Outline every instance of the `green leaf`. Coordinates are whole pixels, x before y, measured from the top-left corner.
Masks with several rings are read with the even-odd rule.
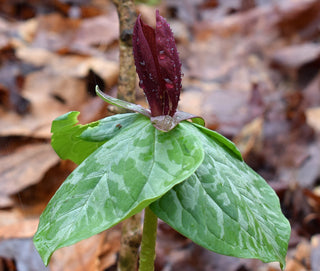
[[[104,93],[100,90],[98,86],[96,86],[96,92],[99,97],[110,104],[114,105],[127,110],[139,113],[149,118],[154,127],[163,132],[167,132],[173,129],[181,122],[185,120],[192,119],[193,122],[203,126],[205,125],[204,119],[198,116],[188,113],[180,111],[177,111],[173,117],[167,115],[163,115],[152,117],[149,109],[146,109],[141,106],[125,101],[115,98]]]
[[[226,149],[224,150],[230,153],[230,154],[234,156],[241,161],[243,161],[243,159],[241,153],[233,142],[226,138],[220,134],[216,132],[206,128],[201,124],[199,123],[193,123],[194,126],[198,127],[198,128],[202,133],[206,134],[215,141],[221,145]]]
[[[192,118],[192,122],[199,125],[204,126],[205,126],[205,122],[203,118],[197,117],[196,118]]]
[[[123,220],[137,213],[170,190],[175,185],[188,178],[202,163],[204,156],[202,145],[193,134],[188,132],[186,125],[179,125],[173,130],[167,133],[162,132],[154,128],[147,117],[139,115],[135,122],[120,130],[116,137],[113,137],[82,162],[76,170],[72,172],[53,197],[40,218],[39,226],[33,241],[45,264],[47,264],[52,254],[56,249],[73,244],[109,228]]]
[[[52,124],[51,131],[53,133],[52,137],[51,144],[53,148],[61,159],[69,159],[78,164],[79,164],[88,156],[95,150],[105,142],[88,142],[80,138],[81,133],[88,128],[98,125],[98,122],[94,122],[86,125],[75,125],[79,122],[77,118],[80,113],[76,111],[72,111],[61,116],[55,119]]]
[[[151,117],[151,113],[150,110],[143,107],[139,105],[122,100],[118,99],[104,93],[100,90],[98,86],[96,86],[96,94],[102,99],[108,103],[119,107],[124,109],[136,112],[141,114],[147,117]]]
[[[140,3],[149,5],[153,6],[158,5],[160,4],[161,0],[136,0],[134,1],[138,4]]]
[[[119,114],[107,117],[97,122],[97,125],[90,127],[88,127],[81,133],[80,138],[87,141],[98,142],[110,140],[112,137],[116,136],[119,132],[133,123],[141,116],[136,113],[126,113],[124,114]]]
[[[156,215],[175,229],[198,244],[208,249],[221,254],[246,258],[256,258],[265,262],[278,261],[284,267],[290,232],[290,227],[289,223],[282,213],[277,195],[261,176],[256,173],[248,166],[231,152],[214,133],[185,122],[181,124],[191,131],[202,141],[205,152],[205,158],[200,167],[184,182],[177,185],[161,198],[149,206]]]
[[[61,159],[69,159],[78,164],[79,164],[106,141],[114,136],[122,129],[135,121],[138,116],[139,115],[134,113],[122,114],[108,117],[95,122],[84,125],[78,124],[78,120],[77,118],[80,113],[76,111],[72,111],[61,116],[55,119],[52,124],[51,131],[53,133],[51,143],[52,146]]]

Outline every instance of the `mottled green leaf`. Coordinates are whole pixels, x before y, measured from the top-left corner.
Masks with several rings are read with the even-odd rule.
[[[197,117],[196,118],[192,118],[192,122],[199,125],[204,126],[205,126],[205,122],[203,118]]]
[[[206,128],[201,124],[199,123],[194,123],[194,126],[198,127],[198,128],[202,133],[206,134],[216,142],[222,146],[225,150],[226,151],[240,160],[243,161],[242,155],[241,154],[234,143],[226,138],[220,134],[216,132]]]
[[[107,117],[98,121],[96,125],[91,127],[88,127],[81,133],[80,138],[87,141],[99,142],[108,140],[115,136],[122,130],[130,125],[134,123],[134,121],[140,117],[140,115],[136,113],[127,113],[123,114],[119,114]]]
[[[203,160],[204,154],[202,146],[197,137],[188,131],[186,125],[179,125],[173,130],[167,133],[162,132],[154,128],[147,117],[139,115],[135,122],[120,131],[117,136],[112,138],[94,152],[73,171],[59,189],[51,200],[40,218],[39,227],[34,239],[35,245],[46,265],[52,253],[57,249],[77,242],[107,229],[138,212],[163,195],[175,185],[189,177],[199,166]]]
[[[192,119],[193,122],[204,126],[205,123],[203,118],[196,116],[192,114],[180,111],[176,112],[173,117],[167,115],[163,115],[152,117],[150,110],[142,107],[142,106],[125,101],[118,99],[104,93],[100,90],[98,86],[96,86],[96,92],[98,96],[108,103],[130,111],[136,112],[141,114],[149,118],[154,127],[161,131],[167,132],[173,129],[181,122],[185,120]]]
[[[135,0],[135,2],[139,4],[140,3],[149,5],[153,6],[158,5],[161,3],[161,0]]]
[[[230,151],[214,133],[186,122],[181,124],[192,132],[202,141],[205,152],[205,158],[200,167],[185,181],[179,184],[150,206],[155,214],[175,229],[198,244],[217,253],[246,258],[256,258],[265,262],[278,261],[284,266],[290,232],[290,227],[289,223],[282,213],[277,195],[261,176],[260,176]]]
[[[96,126],[99,122],[95,122],[85,125],[75,125],[79,122],[77,118],[80,113],[76,111],[72,111],[65,114],[55,119],[52,124],[51,131],[53,133],[52,137],[51,144],[53,148],[61,159],[69,159],[78,164],[79,164],[88,156],[95,150],[105,142],[88,142],[84,140],[79,137],[83,131],[90,127]]]
[[[139,113],[147,117],[151,117],[151,113],[150,110],[143,107],[139,105],[122,100],[118,99],[104,93],[100,90],[98,86],[96,86],[96,94],[102,99],[108,103],[119,107],[127,110]]]
[[[79,164],[106,141],[116,135],[120,130],[134,122],[138,115],[134,113],[122,114],[112,116],[84,125],[78,124],[78,119],[77,118],[80,113],[76,111],[72,111],[61,116],[55,119],[52,124],[51,131],[53,133],[51,143],[52,146],[61,159],[69,159],[78,164]]]

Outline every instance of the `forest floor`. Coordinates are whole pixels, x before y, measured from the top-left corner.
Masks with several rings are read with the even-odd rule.
[[[212,0],[164,0],[156,6],[137,4],[136,8],[148,24],[154,25],[154,11],[157,7],[163,16],[167,18],[173,30],[182,63],[183,75],[180,109],[204,117],[208,128],[216,130],[235,142],[241,151],[246,162],[267,180],[279,196],[282,209],[292,226],[292,231],[287,259],[286,271],[320,270],[320,1],[306,0],[257,1],[235,0],[222,1]],[[95,84],[111,95],[116,95],[118,72],[118,20],[116,10],[111,1],[105,0],[79,1],[40,0],[18,1],[0,0],[0,270],[36,271],[47,270],[33,246],[32,239],[39,221],[39,216],[54,193],[75,166],[71,161],[61,161],[50,146],[50,129],[52,120],[71,110],[81,111],[80,122],[84,124],[105,117],[108,113],[106,103],[94,94]],[[199,247],[160,221],[158,232],[156,271],[213,271],[218,270],[231,271],[258,270],[275,271],[280,269],[277,263],[265,264],[257,260],[241,259],[219,255]],[[120,225],[93,237],[55,252],[48,267],[52,271],[115,270],[121,230]],[[143,93],[137,86],[137,102],[147,107]]]

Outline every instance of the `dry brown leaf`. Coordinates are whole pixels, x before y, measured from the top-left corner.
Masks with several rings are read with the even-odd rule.
[[[214,91],[212,93],[204,94],[204,102],[202,106],[204,112],[208,112],[212,116],[211,119],[207,120],[207,124],[209,128],[217,126],[219,127],[218,130],[225,135],[229,136],[233,136],[239,133],[244,124],[248,121],[247,115],[248,113],[247,103],[249,99],[249,92],[243,92],[236,90],[227,89]]]
[[[31,44],[33,48],[40,48],[55,52],[66,53],[70,52],[83,54],[86,55],[99,55],[103,58],[103,50],[108,46],[117,41],[119,33],[119,25],[116,10],[114,7],[107,11],[103,11],[103,15],[85,19],[79,19],[64,17],[58,13],[52,13],[38,16],[27,21],[18,23],[11,26],[19,37],[19,39],[13,39],[17,46],[25,46],[21,41],[22,40]]]
[[[319,133],[320,133],[320,107],[314,107],[316,108],[311,108],[307,109],[306,114],[307,118],[307,122],[313,129]]]
[[[76,18],[80,17],[80,16],[85,18],[88,17],[96,16],[101,14],[103,10],[102,7],[97,6],[95,5],[95,1],[85,2],[87,1],[59,1],[55,0],[54,3],[55,8],[56,8],[62,13],[70,17],[76,17]],[[105,1],[103,3],[106,5]]]
[[[236,67],[237,62],[231,60],[231,55],[233,55],[234,45],[238,43],[228,40],[223,40],[219,38],[214,38],[200,42],[195,42],[191,43],[189,48],[190,52],[188,54],[186,61],[189,69],[186,71],[186,75],[198,78],[203,80],[210,81],[214,79],[218,81],[223,82],[224,78],[228,77],[228,72]]]
[[[219,89],[217,84],[207,84],[198,80],[197,87],[188,86],[191,88],[183,92],[181,96],[181,100],[179,109],[202,117],[205,119],[206,125],[209,129],[217,130],[225,135],[232,137],[239,133],[243,126],[262,113],[252,109],[257,107],[250,104],[250,91],[238,89]],[[263,105],[261,105],[261,111],[263,111]]]
[[[57,57],[58,56],[54,53],[49,51],[49,50],[42,48],[35,48],[23,46],[22,47],[18,47],[16,50],[16,56],[22,61],[33,65],[37,67],[41,67],[43,66],[50,65]]]
[[[230,37],[230,36],[238,33],[245,34],[251,33],[260,34],[267,36],[271,33],[271,36],[266,38],[272,38],[272,28],[281,34],[286,36],[297,35],[297,33],[306,36],[307,29],[309,32],[309,36],[317,32],[316,27],[311,24],[317,23],[319,18],[319,2],[316,0],[294,1],[269,1],[267,4],[259,6],[246,12],[236,13],[230,16],[220,16],[220,18],[213,16],[214,11],[208,16],[206,21],[195,25],[197,31],[196,35],[201,36],[206,32],[205,36],[207,36],[208,32],[215,33],[223,37]]]
[[[99,258],[98,258],[104,237],[105,232],[100,234],[95,235],[87,239],[81,241],[71,246],[62,248],[57,250],[53,255],[50,262],[49,266],[51,271],[98,271],[99,262]]]
[[[320,20],[320,2],[317,0],[306,0],[302,1],[298,0],[292,1],[293,0],[284,2],[283,7],[277,10],[278,20],[277,25],[282,35],[289,38],[295,39],[299,36],[303,39],[311,39],[318,35],[318,27]]]
[[[244,126],[239,134],[235,137],[234,142],[237,145],[245,160],[250,152],[258,153],[261,153],[263,144],[263,118],[259,117]]]
[[[203,116],[209,127],[233,136],[240,132],[240,147],[245,153],[256,152],[261,154],[263,163],[258,169],[277,182],[276,191],[288,191],[289,183],[296,181],[302,186],[312,186],[319,177],[319,144],[305,131],[308,124],[319,132],[317,111],[320,101],[319,76],[300,92],[304,106],[295,106],[294,102],[284,99],[283,91],[299,90],[290,79],[286,82],[275,70],[271,71],[267,61],[273,55],[286,71],[292,70],[293,74],[303,66],[319,59],[312,46],[317,46],[318,40],[312,39],[315,45],[301,43],[319,32],[319,0],[300,0],[276,1],[276,7],[268,3],[244,13],[237,12],[241,4],[252,2],[239,0],[223,2],[224,12],[215,17],[209,7],[197,8],[204,3],[216,6],[218,1],[198,0],[179,5],[179,10],[169,9],[166,2],[160,7],[169,16],[185,16],[188,26],[180,20],[176,21],[180,33],[176,32],[178,40],[183,41],[181,54],[185,76],[183,83],[184,91],[181,96],[180,110]],[[118,64],[105,59],[117,59],[113,50],[118,29],[114,10],[102,16],[89,19],[74,20],[55,14],[16,23],[9,23],[0,17],[0,47],[10,42],[16,47],[16,54],[22,63],[30,63],[40,69],[29,75],[22,93],[31,99],[31,114],[21,117],[0,109],[0,135],[21,135],[49,139],[51,122],[56,117],[71,110],[80,110],[82,124],[104,116],[105,105],[101,100],[87,96],[86,83],[89,68],[105,80],[107,89],[116,83],[118,74]],[[32,251],[30,238],[25,242],[15,238],[28,238],[35,229],[37,219],[28,217],[38,215],[71,168],[60,168],[63,163],[43,171],[42,175],[32,179],[43,179],[40,183],[30,186],[13,196],[0,195],[0,206],[5,207],[13,206],[10,210],[0,211],[0,237],[8,238],[2,247],[8,252],[11,248],[15,255],[4,254],[14,259],[16,263],[22,264],[23,250]],[[225,257],[209,252],[194,245],[189,241],[167,231],[158,241],[157,267],[167,270],[225,270],[227,265],[228,270],[280,270],[274,265],[263,265],[259,262]],[[98,270],[113,269],[116,262],[120,233],[110,229],[109,234],[103,233],[89,240],[58,251],[53,256],[50,270]],[[306,197],[293,192],[290,198],[291,205],[283,208],[298,230],[294,231],[298,241],[291,242],[291,247],[300,242],[302,234],[309,237],[319,229],[303,223],[309,215],[317,215],[316,209],[310,210]],[[300,249],[297,253],[302,256],[288,262],[288,271],[306,270],[307,257],[305,251]],[[262,86],[259,99],[267,104],[252,103],[252,85],[256,83]],[[30,144],[24,148],[18,147],[2,153],[10,157],[28,150]],[[31,170],[39,166],[26,167],[29,162],[26,155],[19,165],[15,166],[16,170]],[[294,43],[298,50],[286,56],[284,48],[293,48]],[[261,118],[262,110],[270,110],[272,114],[267,113]],[[311,260],[313,268],[319,265],[318,261]],[[72,14],[69,9],[63,11],[65,15]],[[147,7],[146,16],[154,8]],[[223,16],[231,10],[235,15]],[[234,5],[229,11],[224,7]],[[202,22],[190,23],[202,18]],[[303,121],[306,112],[307,124]],[[313,251],[319,252],[318,245]],[[49,50],[65,54],[59,55]],[[295,53],[302,57],[295,58]],[[38,44],[42,49],[34,47]],[[29,254],[30,261],[34,258]],[[318,259],[318,254],[313,258]]]
[[[190,89],[181,93],[179,105],[179,110],[183,111],[188,112],[195,115],[204,117],[203,115],[204,113],[201,107],[201,106],[203,102],[203,95],[202,95],[200,90],[194,90]]]
[[[120,241],[121,229],[120,225],[118,225],[108,230],[81,241],[71,246],[62,248],[56,251],[53,255],[49,265],[51,271],[102,271],[107,269],[111,266],[116,264],[117,256],[120,246]]]
[[[15,202],[15,208],[19,208],[18,209],[24,217],[38,217],[42,213],[49,201],[52,197],[59,187],[68,176],[76,167],[74,163],[68,160],[64,160],[59,163],[47,171],[40,182],[27,188],[20,192],[16,195],[12,197]]]
[[[83,20],[82,21],[78,29],[75,34],[75,38],[73,42],[72,46],[76,48],[84,48],[92,46],[103,45],[108,45],[117,40],[119,35],[119,24],[116,9],[112,9],[114,10],[108,14],[104,14],[104,15],[91,18]]]
[[[28,75],[25,80],[24,91],[25,96],[31,101],[31,109],[29,114],[22,116],[20,116],[13,112],[8,112],[0,109],[0,116],[1,120],[0,125],[0,136],[25,136],[34,137],[51,138],[50,129],[52,120],[68,111],[68,107],[53,97],[53,92],[61,88],[67,92],[67,95],[73,92],[78,101],[81,96],[83,100],[81,102],[85,102],[85,85],[78,79],[72,79],[60,76],[56,76],[44,71],[39,71]]]
[[[100,57],[70,56],[61,56],[44,49],[23,47],[17,49],[16,53],[18,58],[22,61],[40,67],[45,65],[45,70],[50,73],[66,77],[67,76],[78,78],[84,78],[88,73],[90,68],[98,74],[105,80],[108,86],[113,86],[116,82],[118,74],[118,63],[113,61],[108,60]]]
[[[310,243],[306,241],[301,241],[303,242],[299,243],[295,251],[293,258],[289,259],[287,262],[286,271],[306,271],[310,270],[310,259],[311,247]]]
[[[319,45],[312,43],[303,43],[305,44],[294,45],[287,47],[284,48],[280,50],[277,50],[271,58],[272,58],[272,60],[275,64],[285,68],[292,69],[298,69],[302,66],[306,64],[316,60],[320,58],[320,45]]]
[[[315,271],[318,271],[320,267],[320,235],[318,234],[316,235],[314,235],[311,240],[311,269]]]
[[[318,74],[307,86],[303,91],[304,101],[306,107],[316,107],[320,105],[320,73],[318,73]]]
[[[309,144],[309,146],[305,146],[304,155],[305,159],[302,160],[300,156],[301,163],[298,166],[291,170],[295,175],[300,185],[300,186],[305,187],[311,188],[312,186],[316,184],[317,181],[320,177],[320,154],[319,150],[320,148],[320,144],[316,142]]]
[[[39,255],[34,246],[31,238],[25,238],[23,239],[11,239],[5,240],[0,242],[0,256],[9,259],[13,259],[16,267],[16,269],[10,269],[13,270],[25,270],[40,271],[44,271],[48,270],[44,265]]]
[[[260,270],[261,262],[253,259],[247,260],[218,254],[201,247],[193,243],[188,239],[181,235],[166,224],[161,221],[159,223],[157,237],[157,244],[156,251],[157,255],[155,263],[155,270],[182,271],[188,270],[192,271],[203,270],[222,270],[226,271],[243,270]]]
[[[0,240],[13,239],[32,238],[36,231],[38,226],[39,220],[38,218],[33,218],[23,219],[23,217],[19,217],[16,222],[12,224],[1,226],[0,227]],[[7,214],[3,217],[7,218]]]
[[[8,239],[21,238],[29,238],[33,236],[36,231],[39,218],[26,215],[23,210],[24,210],[23,203],[20,202],[20,204],[13,208],[6,210],[0,210],[0,240]],[[21,226],[21,228],[18,227]]]
[[[8,208],[13,206],[14,205],[14,201],[8,196],[6,195],[0,194],[0,208]]]
[[[273,66],[277,67],[284,73],[290,76],[295,80],[298,79],[298,74],[304,66],[311,63],[318,62],[320,58],[320,45],[312,43],[306,43],[302,44],[289,46],[279,50],[275,51],[271,57],[271,61]],[[308,72],[312,77],[313,73],[310,72],[310,68],[304,72]],[[319,69],[319,65],[315,65],[318,67]]]
[[[10,35],[10,30],[9,32],[10,26],[11,26],[9,22],[4,19],[5,18],[0,17],[0,49],[1,49],[9,45],[10,43],[11,38]]]
[[[25,21],[21,23],[18,23],[14,25],[15,29],[17,32],[18,36],[22,38],[22,40],[28,43],[31,43],[33,40],[36,34],[36,32],[39,26],[39,22],[37,19],[33,18]],[[16,43],[20,44],[20,41],[15,40]]]
[[[101,249],[99,257],[100,261],[99,268],[100,271],[106,270],[117,263],[117,252],[118,254],[120,248],[121,228],[121,223],[117,225],[106,231],[104,237],[103,245]]]
[[[30,74],[26,76],[23,92],[26,98],[30,99],[31,105],[31,111],[29,115],[19,116],[13,112],[8,112],[0,109],[0,136],[10,136],[14,135],[35,137],[50,138],[50,132],[51,122],[57,117],[71,110],[79,110],[82,104],[88,102],[88,95],[86,89],[86,83],[84,79],[91,68],[104,79],[108,88],[116,83],[118,74],[118,64],[114,62],[104,60],[99,58],[75,56],[65,57],[44,53],[36,50],[35,58],[39,52],[45,59],[37,63],[45,63],[48,58],[50,59],[49,65],[44,69]],[[21,59],[32,62],[32,50],[21,50],[18,54]]]
[[[38,144],[28,145],[24,147],[18,149],[12,154],[0,157],[0,162],[1,166],[0,173],[1,178],[0,181],[0,187],[1,193],[7,195],[11,195],[16,193],[40,181],[45,173],[59,161],[59,157],[55,153],[52,148],[49,144],[43,143],[45,144]]]
[[[35,35],[32,43],[33,47],[45,48],[51,51],[57,51],[69,48],[75,38],[76,33],[81,21],[64,17],[57,13],[52,13],[50,14],[42,15],[37,18],[38,23]]]

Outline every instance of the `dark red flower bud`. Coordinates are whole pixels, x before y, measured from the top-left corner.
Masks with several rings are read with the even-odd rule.
[[[158,9],[156,12],[156,28],[154,29],[142,22],[140,14],[137,19],[134,27],[133,36],[133,49],[136,69],[140,79],[139,85],[143,89],[148,101],[151,110],[151,114],[153,117],[167,115],[173,117],[177,109],[181,87],[181,65],[175,43],[174,37],[169,25],[164,18],[159,15]]]

